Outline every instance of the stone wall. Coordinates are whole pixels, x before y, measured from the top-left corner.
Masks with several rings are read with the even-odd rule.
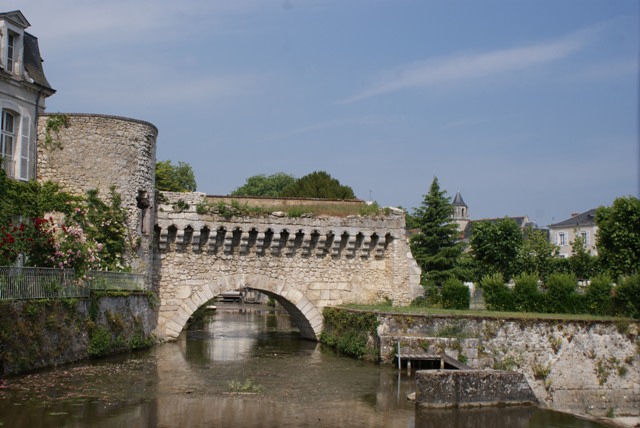
[[[293,316],[305,337],[315,339],[322,329],[321,309],[326,306],[354,303],[379,303],[387,300],[396,305],[406,305],[423,292],[419,284],[420,271],[410,252],[404,231],[404,215],[373,218],[352,216],[348,217],[289,218],[281,215],[224,218],[213,214],[197,215],[195,205],[206,196],[202,194],[175,194],[191,205],[184,213],[172,210],[173,199],[159,207],[156,233],[159,256],[155,280],[160,298],[158,329],[160,337],[170,339],[177,337],[191,314],[201,305],[223,291],[245,287],[264,292],[280,301]]]
[[[497,319],[491,318],[380,314],[378,331],[381,361],[394,362],[399,341],[403,352],[436,357],[446,354],[464,362],[473,368],[514,370],[524,374],[540,403],[559,410],[603,416],[612,408],[616,415],[638,415],[640,407],[640,323],[627,321],[581,321],[530,319]]]
[[[132,296],[95,297],[91,300],[62,299],[4,302],[0,303],[0,375],[13,374],[45,367],[50,367],[85,359],[101,350],[106,354],[125,351],[150,345],[155,341],[151,334],[155,326],[156,315],[154,305],[147,295],[130,295]]]
[[[39,181],[52,181],[60,184],[65,191],[75,194],[84,194],[91,189],[97,189],[102,196],[107,196],[112,185],[122,197],[122,203],[128,212],[129,239],[132,248],[127,257],[136,273],[151,273],[151,244],[152,228],[155,223],[155,169],[157,128],[150,123],[121,117],[98,115],[65,113],[68,124],[57,132],[49,132],[59,148],[51,147],[47,148],[41,143],[45,140],[47,119],[52,115],[44,115],[39,118],[38,129],[38,163],[37,176]],[[138,208],[137,196],[147,197],[149,207],[145,209]]]
[[[261,208],[277,206],[287,207],[292,206],[310,206],[325,205],[329,204],[333,205],[350,206],[362,206],[367,204],[363,201],[358,199],[348,200],[332,200],[312,198],[282,198],[260,197],[217,196],[215,195],[208,195],[206,199],[208,203],[213,205],[222,202],[230,205],[234,200],[240,204],[248,203],[252,206]]]
[[[525,378],[521,373],[507,371],[457,370],[421,370],[416,373],[416,384],[415,399],[417,404],[422,406],[436,408],[489,406],[504,405],[528,405],[537,404],[537,400]]]

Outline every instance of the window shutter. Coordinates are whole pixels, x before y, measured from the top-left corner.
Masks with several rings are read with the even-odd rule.
[[[21,134],[20,139],[20,165],[19,178],[23,180],[30,180],[30,168],[32,159],[31,140],[31,130],[30,128],[31,122],[29,117],[23,115],[21,118],[21,125],[20,130]]]

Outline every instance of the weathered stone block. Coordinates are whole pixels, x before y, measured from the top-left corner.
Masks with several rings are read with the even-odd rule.
[[[425,370],[416,372],[416,403],[422,406],[437,407],[463,407],[482,406],[536,404],[537,400],[523,375],[515,372],[497,371],[455,370]]]

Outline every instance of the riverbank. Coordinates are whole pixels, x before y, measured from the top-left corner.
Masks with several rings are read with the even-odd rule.
[[[365,359],[377,359],[384,364],[397,364],[398,354],[426,360],[441,358],[445,355],[463,362],[475,369],[495,369],[515,371],[523,374],[542,406],[575,414],[599,417],[614,416],[639,416],[640,402],[640,345],[638,337],[640,326],[638,322],[627,320],[552,319],[483,317],[478,315],[448,315],[377,312],[340,308],[327,308],[324,313],[325,323],[322,341],[345,353]]]
[[[0,376],[19,373],[46,367],[52,367],[93,357],[98,357],[152,346],[155,341],[151,333],[155,326],[155,305],[151,296],[146,293],[118,292],[96,292],[88,299],[48,299],[0,302]]]

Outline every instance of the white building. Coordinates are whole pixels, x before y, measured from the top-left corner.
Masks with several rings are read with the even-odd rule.
[[[592,209],[585,212],[572,214],[570,218],[554,224],[549,225],[550,241],[559,246],[559,255],[566,258],[571,256],[572,252],[571,244],[575,241],[576,237],[581,236],[585,244],[585,249],[593,255],[597,255],[596,242],[597,226],[595,222],[595,213],[596,209]]]
[[[45,99],[55,93],[44,75],[37,38],[25,31],[31,25],[20,11],[0,13],[0,105],[1,119],[0,142],[0,159],[1,167],[9,177],[21,180],[29,180],[35,178],[36,166],[37,116],[45,111]]]

